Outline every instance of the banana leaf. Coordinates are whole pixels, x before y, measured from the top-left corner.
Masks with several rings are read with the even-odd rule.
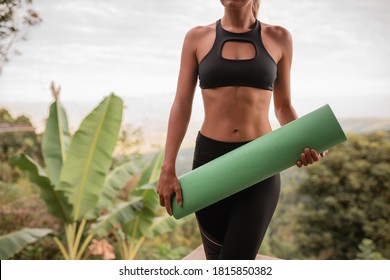
[[[151,162],[143,171],[140,178],[137,183],[138,186],[141,186],[150,183],[156,182],[158,179],[160,175],[163,159],[164,155],[164,151],[162,150],[161,150],[154,156]]]
[[[158,215],[157,210],[160,209],[158,196],[155,190],[155,184],[150,184],[142,186],[136,189],[132,192],[132,196],[141,199],[142,203],[142,208],[135,213],[135,217],[125,225],[123,225],[123,229],[126,235],[132,239],[138,239],[146,233],[153,222],[154,218]]]
[[[142,212],[137,212],[135,216],[131,221],[126,224],[123,224],[122,227],[123,231],[130,241],[131,240],[137,240],[146,235],[146,234],[153,223],[154,220],[156,216],[156,214],[149,209],[143,207]]]
[[[16,158],[12,158],[11,162],[17,166],[22,170],[27,171],[30,181],[35,184],[40,188],[40,196],[45,203],[48,211],[53,216],[58,218],[62,221],[67,222],[71,222],[71,205],[68,204],[66,199],[61,192],[55,190],[48,177],[44,170],[32,158],[24,154],[22,154]]]
[[[174,219],[168,215],[164,215],[164,216],[155,217],[152,223],[145,233],[145,236],[149,238],[153,238],[157,236],[171,231],[177,226],[183,223],[179,221]]]
[[[137,201],[137,203],[129,202],[126,207],[121,207],[119,210],[113,211],[100,222],[94,226],[93,232],[101,236],[106,234],[116,225],[121,225],[126,235],[133,239],[137,239],[144,235],[149,229],[153,222],[156,215],[156,210],[159,209],[159,201],[155,189],[155,183],[148,183],[151,181],[156,181],[159,175],[161,169],[162,157],[163,153],[159,151],[148,166],[144,170],[136,184],[145,183],[144,185],[139,186],[131,191],[132,201]]]
[[[150,183],[137,188],[132,191],[131,195],[135,197],[140,197],[142,201],[143,205],[143,208],[146,208],[154,212],[160,208],[159,200],[158,195],[156,192],[156,183]]]
[[[70,141],[70,137],[68,127],[68,122],[66,113],[64,109],[60,104],[59,99],[50,106],[50,111],[42,141],[42,150],[43,156],[47,170],[48,175],[53,185],[58,185],[62,166],[65,160],[67,151],[69,147]]]
[[[53,232],[51,229],[43,228],[26,228],[19,231],[14,232],[0,237],[0,259],[5,260],[11,258],[15,254],[19,252],[27,245],[31,243],[35,242],[41,238]]]
[[[73,207],[72,217],[74,221],[79,220],[84,217],[87,212],[94,209],[103,190],[106,175],[112,163],[112,154],[116,144],[121,123],[123,107],[122,99],[112,94],[102,101],[83,121],[73,137],[69,150],[60,175],[60,181],[59,185],[55,187],[58,191],[63,191],[69,202]]]
[[[140,168],[136,162],[132,161],[131,162],[127,162],[117,167],[112,171],[110,173],[106,178],[104,186],[103,192],[98,201],[95,211],[95,213],[99,213],[103,210],[113,206],[113,202],[114,202],[118,195],[119,191],[123,189],[128,181],[138,174],[139,174]]]
[[[122,204],[123,205],[118,205],[117,209],[112,211],[109,215],[107,215],[100,217],[97,223],[93,224],[91,232],[99,236],[104,236],[108,234],[112,229],[119,225],[123,225],[134,219],[136,211],[139,211],[142,206],[142,201],[138,198],[134,198],[130,201]]]
[[[135,218],[125,225],[123,225],[123,229],[126,235],[133,239],[138,239],[142,236],[145,235],[149,228],[152,224],[155,216],[156,216],[156,211],[160,208],[158,196],[155,189],[156,187],[156,182],[160,174],[163,159],[164,151],[159,151],[154,157],[148,166],[144,170],[137,182],[138,187],[131,192],[132,196],[141,198],[142,204],[142,209],[136,213]]]

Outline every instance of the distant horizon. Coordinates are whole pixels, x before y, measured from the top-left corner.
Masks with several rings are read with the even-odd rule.
[[[130,109],[127,103],[128,99],[137,98],[135,97],[124,97],[125,105],[122,126],[129,124],[134,128],[141,127],[143,131],[144,141],[145,142],[142,148],[143,152],[154,150],[158,147],[162,148],[165,143],[166,132],[169,110],[155,112],[153,104],[149,116],[143,114],[144,109],[137,107],[137,111]],[[7,109],[14,118],[20,115],[24,115],[30,118],[37,133],[43,133],[45,124],[45,120],[48,116],[50,103],[27,101],[25,102],[8,102],[0,105],[0,107]],[[362,116],[340,117],[336,116],[344,129],[346,133],[354,133],[360,130],[367,132],[375,131],[378,127],[382,130],[390,131],[390,116],[380,117],[382,116]],[[99,103],[94,104],[86,101],[81,102],[69,101],[65,101],[63,105],[68,115],[69,125],[71,133],[75,132],[81,123],[82,119]],[[202,120],[202,114],[195,112],[192,118],[181,148],[192,148],[194,144],[197,133],[200,128]],[[280,126],[275,117],[270,117],[271,126],[274,130]],[[154,103],[158,104],[162,102],[158,100]],[[165,102],[169,103],[171,101],[167,100]]]
[[[37,129],[41,129],[44,125],[44,120],[48,117],[50,102],[46,103],[39,101],[8,101],[0,103],[0,108],[4,108],[8,110],[13,117],[24,115],[29,117],[33,121],[34,125]],[[137,105],[132,109],[137,109],[135,113],[130,112],[126,114],[127,110],[131,111],[131,107],[127,102],[128,100],[137,99],[143,101],[141,105],[145,105],[150,96],[145,98],[139,97],[120,97],[124,100],[124,117],[123,122],[132,123],[136,126],[138,121],[155,119],[161,121],[165,119],[168,120],[170,107],[165,105],[165,109],[157,112],[150,109],[152,111],[148,114],[143,112],[148,108]],[[68,114],[68,118],[71,118],[71,122],[70,126],[78,126],[82,120],[93,108],[97,106],[102,99],[98,102],[84,101],[78,101],[70,100],[61,102],[65,108]],[[333,108],[334,104],[330,104],[338,119],[349,120],[366,120],[370,119],[375,120],[390,120],[390,111],[388,115],[377,115],[373,114],[361,115],[340,116]],[[203,112],[200,112],[201,104],[194,104],[194,106],[198,111],[194,110],[190,119],[195,122],[199,122],[203,120]],[[153,109],[161,103],[161,97],[168,96],[165,94],[159,95],[157,94],[153,96],[159,100],[154,102],[150,102]],[[273,115],[273,110],[270,110],[270,123],[278,123],[277,118]],[[299,116],[301,116],[309,112],[318,108],[313,106],[303,113],[298,112]],[[164,102],[169,105],[171,101],[170,98],[163,98]],[[173,98],[173,95],[169,96]],[[327,104],[325,103],[319,106]]]

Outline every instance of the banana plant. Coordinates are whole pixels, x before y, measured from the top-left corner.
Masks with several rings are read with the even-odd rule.
[[[22,250],[25,246],[36,241],[45,236],[52,233],[52,230],[48,229],[32,228],[24,228],[24,229],[4,235],[5,236],[0,236],[0,260],[5,260],[11,257],[15,254]]]
[[[112,208],[107,215],[103,216],[100,221],[93,225],[92,232],[102,238],[110,234],[114,234],[119,253],[120,259],[135,259],[140,249],[146,240],[172,230],[180,223],[171,217],[162,213],[157,194],[155,193],[156,182],[160,174],[161,167],[163,156],[163,151],[160,151],[151,162],[139,175],[134,187],[130,192],[130,200],[116,208]]]
[[[55,101],[50,107],[50,111],[42,141],[42,149],[46,170],[39,166],[36,162],[26,155],[22,155],[13,162],[22,169],[28,171],[30,180],[41,188],[41,197],[45,203],[49,213],[56,217],[63,223],[65,234],[64,241],[55,236],[54,239],[65,259],[81,259],[89,243],[93,237],[92,233],[85,236],[87,221],[96,218],[98,203],[104,189],[112,162],[112,154],[116,145],[122,118],[123,104],[122,100],[114,94],[108,96],[84,119],[72,138],[70,137],[66,113],[59,100],[59,91],[52,86]]]

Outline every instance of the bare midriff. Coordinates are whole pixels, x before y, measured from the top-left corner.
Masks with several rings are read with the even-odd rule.
[[[248,87],[234,86],[229,86],[212,89],[203,89],[202,92],[205,114],[205,118],[200,131],[203,135],[215,140],[226,142],[236,142],[249,141],[257,138],[272,131],[268,115],[272,92],[267,90]]]

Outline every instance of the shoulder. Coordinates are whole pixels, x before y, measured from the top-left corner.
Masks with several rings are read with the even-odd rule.
[[[213,42],[215,37],[215,23],[213,23],[208,25],[202,26],[198,26],[194,27],[187,31],[187,32],[184,39],[183,46],[183,50],[191,52],[197,56],[199,55],[199,52],[205,48],[205,45],[208,45],[208,42]]]
[[[292,36],[290,32],[285,28],[281,26],[276,25],[272,25],[265,23],[261,22],[261,26],[263,31],[263,34],[268,37],[280,46],[290,48],[292,45]]]
[[[202,26],[198,26],[194,27],[187,31],[185,38],[186,41],[190,41],[197,42],[200,40],[204,39],[206,37],[214,34],[215,32],[215,23],[213,23],[208,25]]]

